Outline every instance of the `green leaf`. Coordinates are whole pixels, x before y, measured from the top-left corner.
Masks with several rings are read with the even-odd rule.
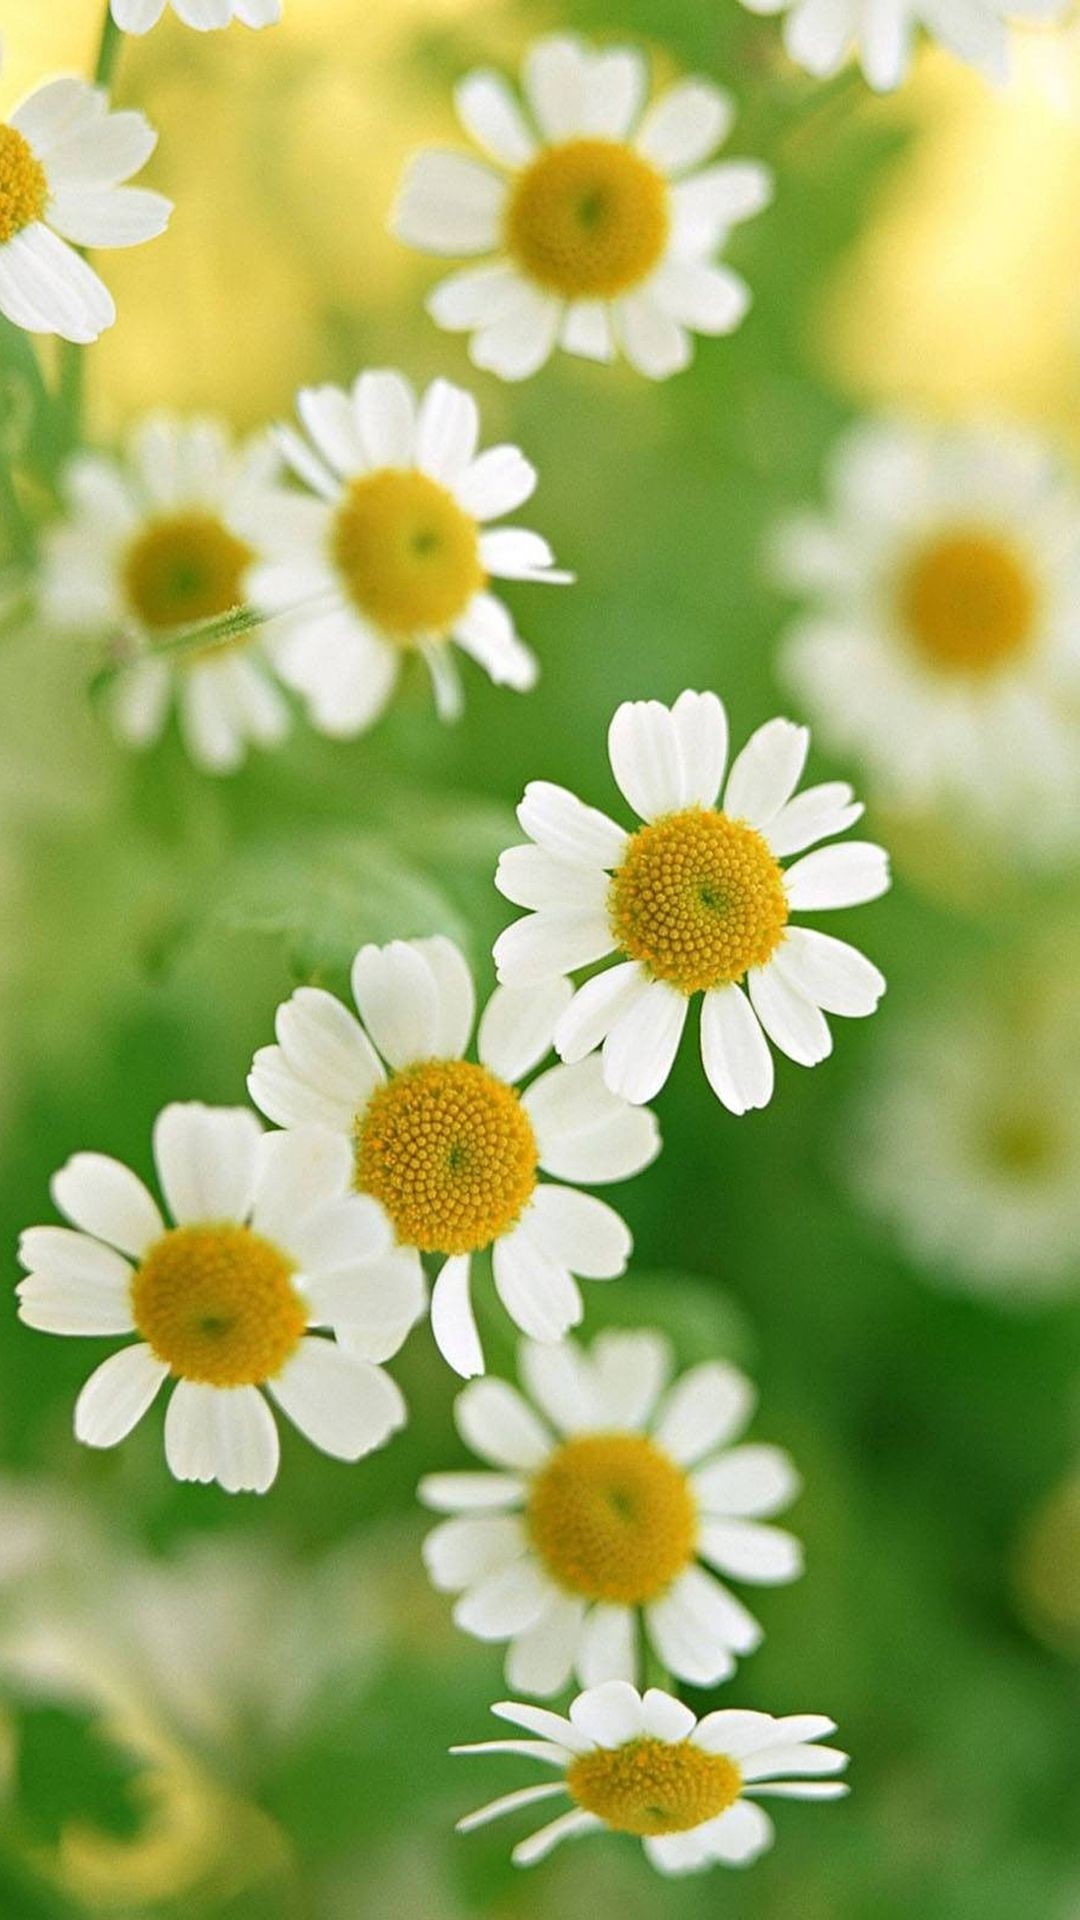
[[[71,1822],[88,1825],[116,1839],[131,1839],[141,1831],[147,1812],[141,1786],[146,1770],[143,1762],[110,1735],[93,1709],[75,1703],[16,1697],[7,1703],[13,1724],[15,1755],[15,1798],[19,1819],[32,1841],[54,1848]]]

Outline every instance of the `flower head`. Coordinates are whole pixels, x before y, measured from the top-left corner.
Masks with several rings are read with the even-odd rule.
[[[111,0],[112,17],[119,28],[133,34],[141,34],[150,30],[161,18],[167,2],[183,24],[201,31],[227,27],[234,20],[254,29],[277,23],[282,18],[282,0]]]
[[[957,58],[984,74],[990,81],[1003,85],[1010,76],[1010,23],[1051,22],[1063,14],[1068,0],[886,0],[845,0],[841,6],[822,6],[819,0],[743,0],[754,14],[785,14],[784,43],[790,57],[820,80],[834,76],[854,53],[858,57],[865,79],[878,91],[889,91],[899,86],[909,72],[917,33],[923,28]]]

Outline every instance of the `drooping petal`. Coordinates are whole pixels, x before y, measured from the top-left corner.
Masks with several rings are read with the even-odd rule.
[[[773,961],[774,968],[787,983],[825,1012],[850,1017],[866,1017],[875,1010],[886,987],[885,979],[877,967],[858,950],[847,943],[815,930],[798,926],[789,926]]]
[[[112,1355],[89,1376],[76,1401],[74,1424],[75,1436],[85,1444],[98,1448],[108,1448],[120,1442],[137,1424],[154,1400],[169,1371],[167,1364],[156,1357],[148,1345],[139,1343]]]
[[[576,1659],[576,1669],[582,1688],[591,1688],[612,1680],[623,1680],[633,1683],[638,1675],[637,1625],[635,1612],[630,1607],[598,1604],[590,1608],[585,1620]]]
[[[469,1255],[452,1256],[446,1261],[434,1283],[431,1302],[431,1321],[433,1337],[445,1360],[459,1375],[467,1379],[484,1373],[484,1359],[471,1301]]]
[[[165,1447],[168,1466],[178,1480],[205,1483],[216,1481],[227,1492],[248,1491],[265,1492],[276,1476],[279,1459],[279,1442],[274,1418],[262,1394],[254,1385],[223,1389],[181,1378],[171,1396],[165,1417]]]
[[[513,1688],[543,1697],[563,1692],[573,1671],[585,1614],[585,1602],[575,1596],[557,1593],[553,1588],[546,1610],[535,1624],[514,1638],[508,1650],[505,1667],[507,1681]]]
[[[585,1278],[612,1279],[625,1271],[632,1248],[632,1236],[618,1212],[597,1197],[563,1186],[539,1185],[521,1221],[530,1238],[545,1256],[557,1265]]]
[[[584,1311],[580,1290],[569,1269],[545,1254],[529,1233],[525,1224],[495,1243],[492,1252],[494,1279],[499,1298],[513,1321],[527,1335],[540,1340],[561,1340],[570,1328],[581,1323]]]
[[[769,1104],[775,1079],[772,1058],[759,1022],[747,998],[736,984],[706,992],[701,1010],[701,1047],[703,1067],[712,1089],[725,1107],[737,1116]]]
[[[398,1386],[383,1369],[355,1356],[333,1341],[318,1337],[304,1337],[279,1374],[267,1383],[269,1392],[303,1434],[319,1449],[337,1459],[355,1461],[385,1443],[406,1421],[406,1407]]]
[[[782,1052],[801,1065],[812,1066],[826,1058],[832,1052],[832,1037],[827,1023],[819,1009],[770,964],[750,971],[747,982],[752,1005],[767,1035]]]
[[[602,1057],[605,1082],[613,1093],[635,1105],[644,1105],[667,1084],[689,1010],[689,998],[666,981],[652,980],[627,1010],[619,1014],[603,1042]]]

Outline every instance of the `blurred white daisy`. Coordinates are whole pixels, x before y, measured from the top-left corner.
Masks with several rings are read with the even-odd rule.
[[[538,475],[516,447],[501,444],[478,454],[479,412],[470,393],[437,379],[419,400],[402,374],[383,371],[362,373],[349,393],[331,386],[300,391],[297,410],[311,442],[287,426],[276,433],[282,452],[309,493],[279,491],[253,514],[248,532],[261,560],[251,579],[252,597],[269,613],[280,615],[273,653],[281,676],[307,699],[313,723],[327,734],[350,737],[370,726],[387,706],[407,654],[419,653],[430,671],[438,710],[444,719],[456,718],[463,700],[452,642],[477,662],[495,683],[527,691],[538,677],[535,657],[517,635],[507,606],[490,591],[491,579],[566,583],[573,577],[556,569],[550,547],[539,535],[522,528],[488,526],[531,498]]]
[[[76,248],[129,247],[158,236],[166,227],[172,204],[160,194],[122,184],[142,168],[156,146],[157,135],[140,111],[110,112],[107,92],[74,78],[61,78],[39,87],[17,106],[7,123],[0,121],[0,313],[18,327],[82,344],[94,341],[117,317],[112,295]]]
[[[706,166],[736,118],[730,97],[706,80],[691,77],[670,87],[646,108],[648,65],[641,52],[626,48],[596,50],[573,36],[557,35],[535,42],[522,63],[523,108],[511,87],[493,71],[473,71],[459,85],[454,99],[462,125],[484,152],[483,160],[452,151],[422,151],[408,167],[393,218],[393,230],[405,243],[433,254],[493,257],[438,284],[427,308],[440,326],[470,333],[473,363],[511,381],[533,375],[558,347],[587,358],[610,362],[620,351],[643,375],[664,379],[690,363],[693,332],[716,336],[733,332],[747,312],[751,293],[740,276],[714,258],[734,227],[766,207],[773,193],[770,169],[752,160]]]
[[[167,3],[183,24],[202,31],[227,27],[234,20],[252,28],[259,28],[277,23],[282,18],[282,0],[111,0],[111,12],[116,25],[128,33],[139,34],[147,32],[161,19]]]
[[[619,954],[621,961],[581,985],[555,1029],[555,1046],[564,1061],[581,1061],[601,1044],[605,1083],[633,1103],[650,1099],[667,1082],[693,996],[702,993],[701,1052],[705,1072],[719,1100],[736,1115],[768,1103],[774,1086],[769,1041],[799,1064],[812,1066],[830,1054],[832,1041],[824,1013],[868,1016],[885,988],[881,974],[860,952],[831,936],[789,923],[791,913],[847,907],[877,898],[890,884],[885,852],[866,841],[818,848],[784,870],[779,861],[845,831],[864,811],[842,782],[796,791],[810,743],[807,730],[779,717],[759,728],[732,763],[720,809],[716,806],[729,752],[726,713],[716,694],[686,691],[669,708],[656,701],[623,703],[614,714],[608,741],[612,771],[623,796],[645,823],[632,834],[558,785],[529,783],[517,817],[531,844],[510,849],[500,859],[495,883],[507,898],[530,911],[501,934],[494,949],[500,980],[524,989]]]
[[[155,1124],[153,1146],[158,1179],[173,1223],[170,1227],[141,1179],[119,1162],[98,1153],[76,1154],[52,1180],[53,1199],[72,1227],[38,1226],[23,1232],[18,1255],[28,1274],[18,1285],[20,1319],[43,1331],[69,1335],[139,1334],[140,1340],[112,1355],[91,1375],[76,1401],[75,1432],[86,1445],[109,1448],[128,1436],[169,1377],[176,1381],[165,1416],[165,1452],[170,1469],[179,1480],[216,1481],[227,1491],[265,1491],[277,1475],[280,1442],[264,1390],[317,1448],[350,1461],[381,1445],[405,1422],[405,1407],[395,1382],[377,1365],[397,1351],[424,1306],[420,1278],[393,1247],[380,1209],[350,1191],[351,1157],[340,1140],[319,1127],[266,1135],[251,1112],[183,1103],[166,1106]],[[308,1332],[331,1327],[336,1340]]]
[[[761,1523],[795,1498],[800,1482],[786,1453],[767,1445],[730,1446],[749,1421],[757,1397],[749,1381],[729,1364],[696,1365],[668,1388],[672,1359],[669,1344],[660,1333],[607,1331],[586,1352],[569,1338],[556,1347],[522,1342],[518,1370],[534,1406],[510,1385],[494,1379],[472,1382],[457,1398],[454,1417],[463,1440],[496,1471],[433,1474],[421,1481],[420,1498],[432,1508],[455,1515],[428,1535],[423,1556],[435,1586],[459,1594],[454,1623],[483,1640],[508,1641],[507,1684],[539,1696],[559,1693],[575,1675],[586,1688],[612,1678],[638,1680],[643,1656],[638,1627],[666,1670],[695,1685],[712,1686],[733,1673],[736,1655],[749,1653],[761,1642],[761,1627],[708,1568],[741,1580],[770,1585],[794,1580],[802,1570],[801,1548],[791,1534]]]
[[[773,1823],[756,1801],[761,1797],[826,1800],[843,1796],[849,1789],[833,1777],[847,1767],[847,1754],[816,1743],[836,1729],[831,1719],[807,1714],[782,1717],[739,1709],[716,1710],[699,1720],[685,1703],[654,1687],[642,1695],[625,1681],[613,1680],[581,1692],[569,1708],[569,1717],[517,1702],[498,1702],[491,1711],[537,1738],[488,1741],[452,1749],[455,1753],[524,1755],[558,1771],[557,1780],[509,1793],[456,1823],[464,1833],[506,1814],[549,1799],[570,1800],[572,1807],[513,1848],[515,1865],[535,1864],[564,1839],[603,1830],[639,1835],[649,1862],[664,1874],[677,1875],[719,1865],[746,1866],[772,1845]]]
[[[897,88],[908,74],[920,29],[960,60],[983,74],[991,83],[1004,84],[1011,75],[1011,25],[1052,22],[1064,12],[1070,0],[742,0],[751,12],[764,15],[785,13],[784,44],[792,60],[820,79],[835,75],[854,53],[868,83],[881,92]]]
[[[1010,841],[1050,844],[1076,829],[1080,785],[1080,493],[1046,443],[1024,430],[940,427],[900,422],[861,424],[840,441],[832,459],[827,510],[795,517],[777,531],[774,560],[779,581],[811,603],[786,637],[781,669],[832,747],[861,755],[887,802],[910,811],[957,804]]]
[[[160,413],[147,418],[132,431],[121,458],[81,452],[62,477],[67,512],[46,543],[41,603],[47,617],[71,630],[126,634],[138,651],[136,659],[119,669],[106,695],[110,718],[121,738],[138,749],[159,740],[175,697],[181,735],[191,759],[207,773],[231,773],[243,762],[248,746],[278,745],[290,726],[289,706],[269,674],[266,650],[257,632],[170,657],[167,641],[176,630],[241,608],[247,597],[246,580],[254,555],[238,527],[251,519],[278,466],[275,453],[264,436],[236,446],[220,420]]]
[[[248,1084],[254,1103],[284,1128],[316,1122],[333,1129],[350,1146],[355,1187],[382,1203],[420,1286],[421,1253],[444,1256],[432,1297],[433,1334],[448,1363],[465,1377],[483,1372],[483,1355],[471,1304],[471,1268],[474,1255],[490,1247],[496,1290],[505,1309],[522,1331],[541,1341],[557,1341],[583,1317],[576,1276],[609,1280],[625,1271],[632,1239],[620,1216],[598,1199],[567,1186],[540,1182],[541,1171],[561,1182],[596,1184],[627,1179],[651,1162],[660,1148],[653,1115],[629,1106],[605,1089],[597,1061],[550,1068],[519,1093],[516,1083],[550,1052],[552,1029],[570,994],[564,981],[525,991],[495,990],[479,1021],[476,1062],[464,1059],[474,1022],[476,993],[468,964],[452,940],[440,937],[362,947],[352,967],[352,990],[363,1024],[330,993],[303,986],[277,1011],[277,1044],[257,1052]]]

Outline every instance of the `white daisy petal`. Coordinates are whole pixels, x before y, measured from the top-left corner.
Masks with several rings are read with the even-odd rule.
[[[525,1339],[519,1345],[518,1368],[523,1384],[543,1414],[561,1433],[579,1432],[597,1425],[598,1401],[593,1389],[591,1366],[575,1340],[567,1339],[555,1345]]]
[[[445,380],[437,379],[428,388],[421,403],[417,420],[415,458],[418,469],[453,489],[474,460],[479,436],[479,411],[471,394]]]
[[[563,1061],[569,1064],[582,1060],[603,1042],[611,1029],[637,1006],[638,1001],[650,990],[649,976],[639,962],[627,961],[606,969],[585,982],[575,993],[558,1022],[554,1035],[556,1048]]]
[[[137,1258],[165,1231],[161,1214],[142,1181],[126,1167],[110,1157],[95,1153],[78,1153],[53,1178],[50,1189],[54,1204],[76,1227]]]
[[[563,309],[559,299],[519,281],[519,295],[501,316],[482,325],[473,336],[469,351],[474,365],[511,382],[526,379],[539,370],[549,358],[557,341]]]
[[[601,1060],[595,1055],[572,1065],[553,1068],[537,1078],[522,1097],[536,1131],[542,1168],[554,1178],[578,1184],[602,1184],[630,1178],[654,1160],[661,1147],[657,1125],[651,1111],[622,1102],[605,1087]]]
[[[598,912],[604,910],[610,883],[608,877],[601,869],[556,859],[541,847],[531,844],[506,849],[500,857],[496,873],[496,885],[503,896],[515,904],[532,910],[557,912],[561,909]]]
[[[692,1735],[693,1743],[706,1752],[723,1754],[739,1762],[745,1756],[776,1744],[785,1737],[778,1731],[781,1723],[767,1713],[738,1709],[722,1709],[703,1716]],[[831,1722],[825,1731],[832,1731]]]
[[[723,777],[728,754],[728,724],[724,705],[715,693],[688,690],[681,693],[670,710],[683,765],[683,804],[711,808],[715,803]]]
[[[888,890],[890,883],[888,858],[884,850],[872,843],[848,841],[838,845],[818,848],[787,869],[784,876],[785,889],[790,909],[802,911],[823,910],[859,905],[878,898]]]
[[[425,1566],[433,1585],[441,1591],[458,1592],[521,1556],[528,1548],[528,1539],[522,1519],[511,1514],[477,1518],[455,1518],[438,1525],[425,1538],[422,1551]]]
[[[562,1841],[600,1830],[603,1824],[597,1816],[582,1810],[574,1810],[561,1816],[519,1843],[512,1851],[511,1857],[514,1864],[520,1867],[533,1865],[546,1856]]]
[[[34,222],[15,233],[0,249],[0,312],[12,323],[31,332],[55,334],[75,344],[91,344],[116,320],[116,309],[111,295],[96,273],[82,257],[41,222]]]
[[[539,1185],[523,1217],[523,1225],[533,1243],[555,1264],[586,1278],[609,1279],[624,1273],[633,1245],[628,1228],[615,1210],[594,1196],[564,1186]]]
[[[787,802],[768,824],[763,835],[775,856],[782,857],[798,853],[820,841],[843,833],[862,816],[864,809],[861,803],[853,802],[852,789],[844,782],[830,782],[806,789]]]
[[[703,1067],[714,1092],[727,1109],[737,1115],[766,1106],[773,1095],[774,1073],[772,1058],[756,1015],[738,985],[731,985],[705,993],[701,1013],[701,1047]]]
[[[756,730],[733,763],[724,794],[724,809],[731,817],[747,820],[752,827],[764,828],[791,797],[803,770],[809,746],[809,730],[782,718],[775,718]]]
[[[681,1465],[690,1466],[743,1431],[752,1414],[757,1397],[750,1382],[738,1370],[722,1362],[711,1361],[700,1364],[683,1374],[673,1387],[661,1407],[655,1426],[656,1443]]]
[[[313,1278],[305,1274],[304,1290],[311,1309],[311,1323],[332,1327],[341,1348],[363,1360],[380,1364],[393,1357],[427,1309],[427,1287],[420,1258],[414,1249],[398,1246],[372,1260]]]
[[[562,1692],[568,1683],[573,1670],[585,1613],[585,1602],[574,1596],[558,1594],[553,1591],[545,1611],[537,1623],[514,1638],[508,1650],[505,1665],[507,1682],[518,1690],[544,1697]]]
[[[653,301],[670,319],[683,327],[708,336],[722,336],[734,332],[745,317],[751,304],[751,290],[739,274],[725,265],[713,265],[697,260],[685,260],[673,255],[661,264],[650,282],[649,289]]]
[[[638,152],[666,175],[679,175],[701,165],[724,141],[734,122],[734,107],[729,96],[708,82],[691,78],[671,86],[658,99],[646,115],[635,142]]]
[[[762,1809],[745,1800],[740,1800],[702,1828],[701,1838],[707,1846],[711,1858],[721,1860],[731,1865],[745,1865],[757,1858],[772,1845],[774,1834],[772,1823]]]
[[[724,162],[676,183],[672,190],[672,251],[679,257],[702,258],[713,253],[726,238],[731,227],[757,214],[770,204],[773,194],[773,176],[769,168],[755,161]]]
[[[674,1744],[686,1740],[693,1731],[696,1724],[696,1717],[690,1708],[678,1699],[656,1688],[650,1688],[643,1694],[643,1730],[646,1735]]]
[[[579,1730],[569,1719],[548,1709],[515,1701],[505,1701],[493,1704],[491,1711],[497,1717],[575,1753],[587,1751],[593,1744],[590,1738]]]
[[[475,987],[471,971],[459,947],[447,937],[439,935],[413,942],[412,946],[428,967],[434,980],[436,1001],[435,1057],[451,1059],[460,1057],[465,1052],[475,1019]]]
[[[611,362],[615,358],[616,346],[609,305],[599,300],[575,300],[568,305],[562,317],[559,341],[566,352],[604,364]]]
[[[773,1781],[754,1783],[746,1789],[756,1797],[773,1797],[808,1800],[829,1800],[845,1797],[851,1789],[845,1782],[808,1780],[787,1782]]]
[[[723,1517],[766,1518],[782,1510],[799,1495],[801,1481],[788,1455],[779,1448],[757,1444],[738,1447],[698,1466],[691,1479],[697,1501],[705,1513]]]
[[[531,497],[537,485],[537,472],[516,446],[498,445],[485,450],[472,460],[455,480],[453,491],[458,505],[480,523],[514,511]]]
[[[612,1680],[636,1681],[638,1668],[636,1613],[629,1607],[597,1604],[591,1607],[584,1622],[576,1657],[576,1671],[583,1688],[591,1688]],[[645,1731],[652,1732],[653,1728],[646,1726]]]
[[[692,359],[692,342],[686,330],[648,290],[622,296],[615,309],[616,324],[626,357],[638,372],[652,380],[664,380],[685,369]]]
[[[514,266],[504,260],[489,264],[467,268],[440,281],[427,297],[426,306],[431,318],[442,328],[452,331],[470,331],[509,317],[517,308],[529,301],[529,289]]]
[[[400,240],[425,252],[451,256],[489,252],[497,246],[507,187],[497,174],[471,157],[452,152],[431,150],[416,154],[407,168],[392,216],[392,230]]]
[[[584,1311],[580,1290],[568,1269],[545,1254],[524,1225],[495,1243],[491,1254],[496,1290],[509,1316],[522,1332],[536,1339],[554,1341],[561,1340],[570,1328],[581,1323]]]
[[[451,1754],[511,1754],[550,1763],[564,1769],[572,1757],[568,1750],[551,1743],[525,1739],[506,1739],[471,1743],[450,1748]]]
[[[247,1084],[252,1101],[266,1117],[279,1126],[290,1128],[312,1124],[346,1134],[350,1132],[356,1113],[354,1104],[330,1097],[300,1078],[288,1064],[281,1047],[269,1046],[257,1050]]]
[[[275,1031],[284,1059],[292,1072],[336,1105],[360,1110],[385,1078],[382,1066],[358,1020],[335,996],[320,988],[300,987],[279,1008],[275,1017]]]
[[[608,734],[608,751],[614,778],[629,805],[645,821],[680,809],[685,803],[687,786],[679,733],[670,710],[657,701],[638,701],[622,703],[613,715]]]
[[[143,167],[157,146],[157,134],[143,114],[137,111],[110,111],[105,115],[72,127],[50,141],[47,156],[47,173],[52,189],[72,183],[109,187],[128,178]]]
[[[328,384],[320,387],[301,389],[297,396],[297,412],[318,453],[335,475],[347,478],[365,470],[368,456],[351,397],[340,388]]]
[[[499,1569],[469,1588],[457,1601],[453,1610],[453,1621],[460,1630],[486,1642],[507,1640],[529,1629],[539,1620],[546,1607],[549,1591],[545,1577],[530,1557],[522,1557]]]
[[[46,156],[53,146],[80,127],[102,119],[106,111],[106,95],[79,78],[66,76],[42,84],[16,106],[10,115],[10,123],[18,129],[32,146],[40,159]]]
[[[112,1355],[97,1368],[84,1385],[76,1401],[74,1424],[76,1437],[85,1444],[99,1448],[110,1448],[128,1435],[151,1405],[169,1371],[167,1364],[156,1357],[148,1345],[136,1344]]]
[[[690,1007],[687,996],[663,980],[650,983],[627,1010],[619,1014],[604,1040],[602,1052],[604,1078],[612,1092],[636,1105],[646,1104],[667,1083]]]
[[[642,1700],[635,1687],[625,1680],[612,1680],[584,1692],[574,1701],[570,1709],[570,1718],[574,1728],[598,1747],[615,1748],[640,1737],[644,1731]]]
[[[583,134],[617,141],[626,140],[638,119],[647,88],[648,76],[647,64],[642,54],[635,48],[617,48],[594,53],[589,63],[584,104]]]
[[[460,121],[472,138],[503,166],[513,169],[527,165],[536,152],[536,143],[528,128],[512,91],[501,77],[491,71],[477,70],[464,77],[454,89],[454,104]]]
[[[213,1108],[192,1102],[170,1104],[158,1115],[153,1132],[153,1151],[161,1188],[176,1224],[247,1220],[252,1206],[263,1130],[255,1115],[243,1108]]]
[[[524,832],[556,859],[604,869],[616,868],[624,856],[629,835],[599,810],[586,805],[566,789],[545,781],[529,782],[517,811],[518,820]]]
[[[763,1632],[745,1608],[705,1569],[696,1565],[685,1570],[662,1597],[648,1606],[646,1613],[649,1634],[672,1671],[693,1684],[708,1686],[717,1684],[732,1671],[732,1654],[747,1655],[760,1644]]]
[[[429,1507],[439,1512],[480,1511],[521,1505],[525,1491],[525,1483],[519,1476],[483,1472],[432,1473],[422,1479],[418,1488],[418,1498]]]
[[[539,673],[537,657],[516,633],[509,610],[493,594],[476,593],[456,622],[451,636],[463,650],[481,666],[495,685],[508,686],[517,691],[529,691],[536,683]]]
[[[565,979],[558,977],[538,985],[524,988],[500,986],[492,993],[481,1017],[477,1038],[477,1052],[481,1063],[507,1083],[514,1084],[543,1060],[552,1049],[554,1031],[571,999],[572,989]]]
[[[799,1064],[813,1067],[832,1052],[832,1036],[822,1012],[770,964],[760,969],[751,969],[747,980],[752,1005],[767,1035],[780,1050]]]
[[[296,1426],[317,1448],[339,1460],[354,1461],[384,1444],[406,1422],[405,1404],[397,1385],[384,1370],[349,1353],[329,1339],[305,1337],[279,1373],[267,1383],[269,1392]]]
[[[721,1573],[733,1578],[764,1584],[782,1584],[797,1578],[803,1570],[802,1548],[797,1539],[784,1531],[739,1520],[703,1520],[699,1528],[698,1550],[702,1558]]]
[[[603,1411],[597,1424],[629,1430],[641,1429],[648,1422],[672,1369],[673,1359],[670,1343],[664,1335],[653,1331],[624,1331],[612,1329],[600,1333],[593,1342],[590,1358],[596,1393]]]
[[[221,1389],[181,1378],[171,1395],[165,1417],[165,1447],[167,1462],[175,1478],[182,1481],[217,1482],[228,1492],[265,1492],[276,1476],[279,1459],[279,1441],[272,1413],[258,1388],[251,1386]]]
[[[48,214],[50,227],[64,239],[80,247],[125,248],[155,238],[165,231],[172,211],[172,203],[160,194],[143,189],[112,186],[61,185],[55,189],[50,200]]]
[[[553,1445],[552,1436],[520,1393],[505,1381],[489,1378],[470,1383],[457,1398],[454,1410],[454,1420],[462,1439],[473,1453],[501,1468],[535,1470],[548,1457]]]
[[[115,1291],[118,1297],[130,1284],[132,1269],[128,1261],[112,1248],[74,1229],[51,1225],[25,1229],[19,1237],[18,1259],[27,1272],[54,1281],[67,1282]]]
[[[445,1360],[459,1375],[467,1379],[484,1372],[484,1359],[471,1301],[469,1255],[451,1257],[445,1262],[434,1283],[431,1302],[431,1321],[433,1337]]]
[[[588,94],[587,55],[580,41],[570,35],[552,35],[532,43],[525,56],[521,73],[524,93],[540,131],[549,142],[558,142],[582,133],[586,124]]]
[[[436,1056],[441,1023],[440,999],[433,972],[417,942],[393,941],[384,946],[366,945],[358,952],[352,967],[352,989],[361,1019],[383,1058],[396,1070]]]
[[[556,975],[564,975],[604,958],[613,950],[614,941],[606,913],[594,908],[553,912],[533,912],[504,929],[492,948],[500,983],[522,987],[546,982]]]
[[[56,1275],[47,1273],[29,1273],[17,1286],[19,1319],[40,1331],[76,1336],[92,1336],[131,1332],[134,1326],[129,1282],[126,1277]]]
[[[848,1765],[849,1756],[837,1749],[801,1743],[793,1743],[766,1748],[745,1759],[739,1768],[746,1782],[756,1782],[790,1775],[807,1777],[826,1776],[841,1772]]]
[[[411,384],[401,375],[392,371],[370,371],[361,374],[353,386],[352,399],[354,412],[363,446],[372,467],[407,467],[413,463],[416,440],[416,400]]]
[[[480,532],[479,555],[485,571],[498,579],[569,582],[573,576],[555,569],[555,556],[548,542],[539,535],[526,529],[511,527],[498,527]]]
[[[474,1830],[503,1815],[566,1791],[561,1783],[544,1783],[520,1789],[502,1796],[456,1822],[456,1831],[466,1833]],[[457,1752],[470,1752],[473,1748],[458,1748]]]

